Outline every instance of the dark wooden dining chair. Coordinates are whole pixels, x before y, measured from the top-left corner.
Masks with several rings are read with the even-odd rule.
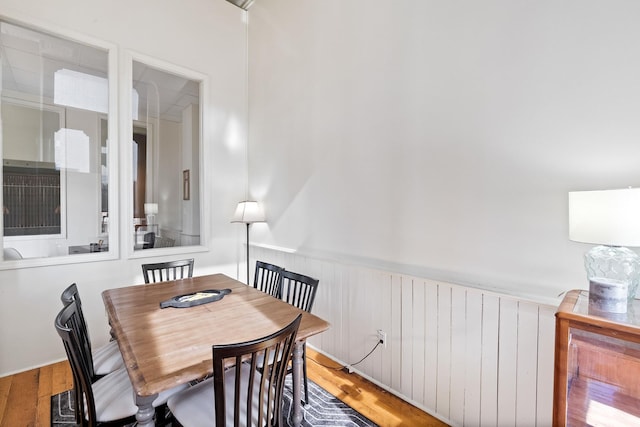
[[[116,425],[124,425],[135,422],[135,415],[138,410],[134,398],[135,394],[127,372],[125,368],[119,369],[101,378],[94,382],[91,376],[89,367],[92,363],[91,355],[83,344],[81,335],[82,323],[76,300],[63,307],[56,317],[55,322],[55,328],[62,340],[73,375],[75,404],[77,421],[81,426]],[[156,411],[156,418],[161,423],[165,422],[166,401],[174,394],[186,389],[188,385],[180,385],[159,394],[152,404]]]
[[[152,263],[142,264],[142,269],[145,283],[152,283],[193,277],[194,259],[187,259],[156,263]]]
[[[155,247],[155,243],[156,237],[155,232],[146,232],[143,237],[143,244],[142,249],[150,249]]]
[[[276,265],[260,261],[256,261],[256,265],[254,275],[254,288],[258,289],[275,297],[279,297],[281,286],[281,275],[284,270],[283,268]]]
[[[294,306],[310,313],[315,300],[319,280],[308,276],[286,270],[281,273],[282,284],[281,285],[281,299]],[[303,347],[303,371],[305,403],[309,402],[307,369],[306,354],[306,341]],[[293,373],[291,367],[287,373]]]
[[[302,315],[298,315],[289,325],[270,335],[252,341],[234,344],[212,345],[213,363],[213,377],[197,384],[182,392],[171,397],[167,404],[175,419],[184,427],[199,427],[205,425],[223,427],[239,426],[276,427],[284,425],[282,409],[283,404],[284,381]],[[257,369],[258,360],[277,360],[272,366],[262,372]]]
[[[111,341],[104,345],[94,349],[91,343],[88,327],[82,309],[82,304],[76,283],[73,283],[64,290],[61,295],[61,303],[65,306],[75,301],[77,307],[79,328],[78,333],[84,347],[92,356],[93,363],[88,368],[93,382],[101,377],[125,366],[122,357],[122,356],[116,341]]]

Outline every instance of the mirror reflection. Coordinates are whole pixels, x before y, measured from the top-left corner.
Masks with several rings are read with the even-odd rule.
[[[0,88],[2,173],[2,233],[3,259],[42,258],[108,251],[108,167],[106,156],[108,145],[108,51],[0,20],[0,56],[2,63],[2,79]]]
[[[132,158],[133,218],[134,250],[141,250],[177,246],[190,246],[200,244],[200,194],[199,190],[200,128],[200,81],[150,66],[139,61],[133,61],[132,104],[133,133],[131,141]]]

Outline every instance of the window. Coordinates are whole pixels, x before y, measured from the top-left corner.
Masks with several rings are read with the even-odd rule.
[[[109,137],[109,105],[110,93],[109,70],[109,50],[75,41],[10,22],[0,20],[0,56],[2,60],[2,82],[0,88],[2,175],[2,233],[3,259],[49,259],[109,251]]]
[[[200,95],[202,80],[183,71],[167,71],[158,66],[147,65],[148,61],[132,60],[132,125],[131,152],[133,251],[139,251],[158,248],[196,246],[201,244],[200,227],[200,150],[201,142]]]

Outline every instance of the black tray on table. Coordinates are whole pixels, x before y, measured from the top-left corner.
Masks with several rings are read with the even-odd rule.
[[[231,293],[231,289],[225,289],[219,290],[213,289],[209,289],[176,296],[168,300],[160,302],[160,308],[174,307],[177,308],[184,308],[196,306],[220,300],[227,294]]]

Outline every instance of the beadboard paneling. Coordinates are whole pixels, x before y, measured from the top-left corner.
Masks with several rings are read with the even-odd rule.
[[[269,248],[255,247],[252,251],[254,258],[277,264],[287,269],[318,278],[320,282],[313,312],[331,323],[331,329],[309,341],[311,345],[344,364],[355,364],[376,346],[378,328],[387,332],[387,347],[379,345],[367,359],[353,366],[356,371],[424,410],[455,426],[547,426],[551,424],[553,385],[553,359],[555,320],[555,307],[478,289],[366,267],[319,259]]]

